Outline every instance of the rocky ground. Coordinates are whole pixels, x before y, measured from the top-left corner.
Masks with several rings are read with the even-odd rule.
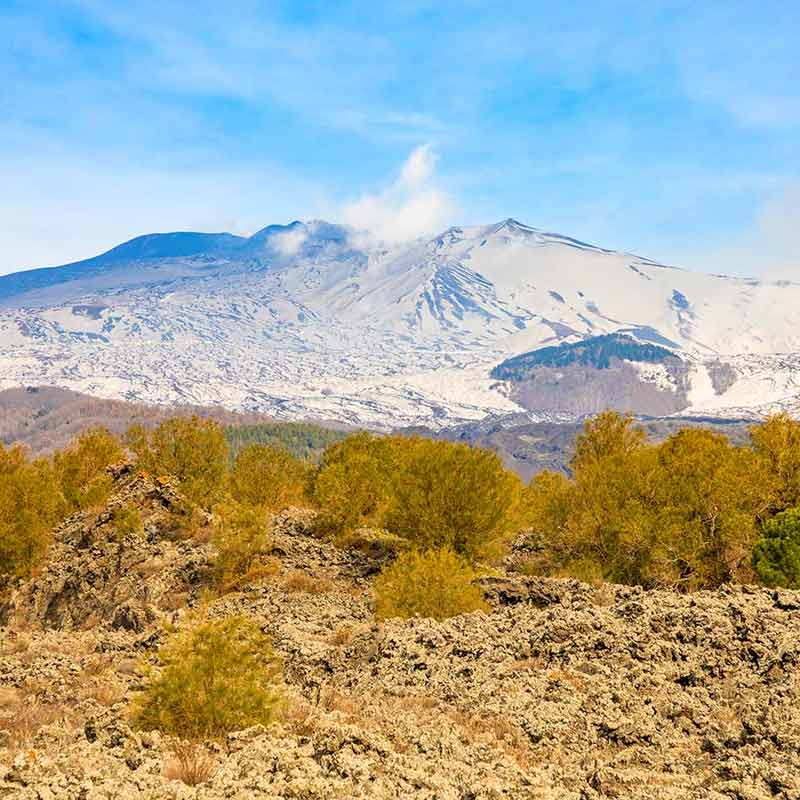
[[[440,623],[424,619],[375,623],[371,610],[371,579],[381,563],[364,549],[340,549],[311,535],[310,512],[287,511],[275,522],[272,569],[261,579],[220,597],[210,593],[210,545],[204,543],[202,519],[191,542],[175,538],[171,527],[183,504],[173,485],[122,471],[118,474],[118,490],[103,513],[73,517],[60,530],[46,569],[2,601],[0,639],[0,797],[33,799],[168,798],[475,798],[702,798],[733,799],[800,798],[800,711],[798,707],[798,659],[800,655],[800,593],[735,586],[689,596],[526,577],[507,569],[481,579],[493,612],[469,614]],[[173,626],[202,604],[212,616],[246,612],[262,624],[283,659],[288,700],[280,722],[268,729],[253,728],[195,748],[157,733],[131,729],[127,703],[141,684],[141,666]],[[139,507],[145,534],[116,534],[114,507]],[[186,785],[193,771],[202,784]]]

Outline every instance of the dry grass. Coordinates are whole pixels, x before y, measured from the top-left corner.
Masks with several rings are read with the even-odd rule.
[[[253,584],[268,578],[272,578],[280,572],[280,560],[274,557],[269,557],[250,567],[244,575],[227,577],[222,583],[221,588],[221,594],[238,590],[249,584]]]
[[[566,685],[579,692],[585,692],[587,684],[586,676],[580,672],[564,669],[553,669],[548,671],[546,675],[548,682],[555,684],[559,684]]]
[[[82,632],[91,632],[96,630],[102,622],[102,615],[98,612],[91,612],[79,627]]]
[[[283,581],[283,587],[290,592],[316,594],[323,594],[331,591],[334,587],[333,583],[330,579],[323,577],[316,578],[299,571],[295,571],[288,574]]]
[[[505,674],[511,674],[519,672],[532,671],[541,669],[547,662],[539,658],[522,658],[510,663],[504,667]]]
[[[12,634],[14,633],[6,633],[0,643],[0,656],[20,655],[28,651],[31,647],[32,640],[30,636],[24,633]]]
[[[170,612],[175,611],[186,606],[190,598],[190,593],[186,591],[175,591],[164,594],[160,599],[158,604],[159,610]]]
[[[346,646],[352,642],[355,631],[354,627],[349,625],[348,625],[338,627],[327,639],[328,643],[335,646]]]
[[[164,538],[173,541],[186,541],[190,540],[199,545],[208,543],[211,538],[211,530],[209,526],[207,517],[198,508],[188,505],[170,508],[164,515],[160,527]]]
[[[140,562],[133,567],[133,571],[141,577],[149,577],[159,573],[163,572],[167,565],[167,559],[158,557]]]
[[[173,747],[172,756],[164,765],[163,774],[167,780],[177,780],[189,786],[198,786],[207,782],[212,779],[217,769],[217,763],[202,746],[194,742],[180,742]]]
[[[516,761],[517,765],[525,770],[529,765],[531,758],[531,752],[528,739],[523,730],[503,716],[498,714],[472,714],[455,709],[446,713],[462,731],[462,740],[469,744],[488,740],[498,746]]]
[[[341,548],[355,550],[363,553],[372,558],[380,559],[394,557],[408,547],[408,540],[384,530],[367,528],[359,528],[348,533],[335,537],[336,544]]]
[[[318,706],[322,710],[329,712],[339,712],[348,718],[348,721],[355,721],[361,719],[361,713],[363,709],[363,702],[350,696],[343,694],[332,688],[325,688],[320,692]]]
[[[75,659],[80,659],[98,654],[98,642],[96,629],[87,631],[76,631],[67,635],[59,631],[52,631],[37,639],[36,645],[38,650],[49,656],[55,653],[59,653]]]
[[[286,702],[282,711],[282,719],[291,731],[300,735],[309,735],[315,730],[317,723],[317,719],[314,706],[309,703],[305,700],[299,697],[293,697]]]
[[[591,600],[592,604],[598,607],[612,607],[616,602],[616,591],[612,585],[606,583],[602,583],[598,586],[596,586],[594,591],[591,596]]]
[[[66,705],[45,703],[38,698],[18,689],[5,687],[0,689],[0,729],[7,731],[10,748],[17,749],[29,746],[37,733],[44,727],[60,721],[65,723],[70,715]]]
[[[310,735],[317,727],[320,721],[328,714],[337,714],[343,716],[347,724],[355,724],[361,727],[374,727],[373,721],[369,720],[363,715],[364,707],[363,701],[343,694],[331,687],[325,687],[318,691],[313,703],[298,695],[290,696],[282,709],[281,718],[291,731],[300,735]]]
[[[110,707],[121,701],[124,697],[124,689],[120,686],[107,683],[102,684],[93,684],[85,687],[80,691],[79,695],[81,699],[92,699],[104,706]]]
[[[521,575],[528,577],[533,577],[541,575],[543,571],[537,559],[529,557],[517,563],[514,567],[514,571]]]
[[[115,672],[120,675],[130,676],[134,676],[140,673],[141,660],[139,658],[129,657],[128,658],[124,658],[117,662],[115,666]]]
[[[111,669],[114,663],[114,656],[110,654],[104,654],[95,654],[87,658],[86,662],[83,668],[84,675],[91,677],[95,677],[101,675]]]

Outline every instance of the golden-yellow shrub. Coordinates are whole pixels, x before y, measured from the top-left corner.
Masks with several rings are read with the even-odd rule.
[[[518,477],[504,467],[499,457],[491,451],[466,445],[415,437],[393,440],[394,462],[390,497],[383,524],[387,530],[406,539],[419,549],[451,548],[471,560],[494,554],[507,537],[517,530],[521,484]]]
[[[341,535],[360,527],[380,527],[391,493],[391,483],[394,466],[391,440],[366,433],[357,433],[327,448],[311,482],[311,496],[320,513],[319,528]]]
[[[517,476],[504,468],[498,456],[488,450],[418,437],[380,437],[360,432],[327,449],[311,483],[311,495],[320,512],[320,527],[346,538],[359,528],[383,529],[418,548],[427,549],[448,546],[472,559],[494,554],[507,536],[516,529],[521,485]]]
[[[45,459],[39,459],[29,462],[21,448],[4,449],[0,444],[0,574],[22,577],[29,575],[45,556],[50,544],[52,527],[63,517],[65,505],[51,466]]]
[[[726,437],[704,429],[683,429],[657,446],[640,440],[628,419],[606,413],[600,421],[587,423],[572,480],[551,474],[537,475],[524,494],[527,520],[544,545],[529,564],[542,573],[689,590],[717,586],[726,581],[752,581],[751,554],[761,519],[769,504],[771,484],[761,460],[750,448],[734,447]]]
[[[753,449],[767,471],[772,490],[769,513],[774,514],[800,505],[800,421],[794,420],[786,412],[770,416],[764,423],[751,426],[749,431]]]
[[[177,478],[180,482],[182,491],[189,499],[208,509],[224,495],[228,466],[228,448],[222,428],[212,420],[201,419],[195,416],[190,418],[178,417],[167,420],[151,431],[139,425],[132,426],[126,434],[126,442],[136,455],[139,468],[156,476],[168,475]]]
[[[56,453],[53,458],[53,467],[66,504],[68,513],[78,510],[96,506],[106,500],[112,488],[112,480],[106,471],[109,466],[120,461],[124,454],[121,444],[117,438],[106,429],[101,427],[86,431],[71,442],[67,448]]]
[[[268,725],[273,721],[282,701],[280,660],[274,654],[270,642],[253,620],[243,616],[234,616],[223,619],[200,622],[174,634],[158,652],[159,667],[148,677],[146,685],[133,709],[134,722],[144,729],[156,729],[186,738],[216,737],[257,724]]]
[[[646,445],[646,433],[640,426],[635,425],[633,417],[609,410],[605,411],[586,421],[582,431],[576,437],[574,454],[570,464],[572,472],[577,475],[583,469],[613,457],[625,457],[636,452]]]
[[[242,580],[252,575],[270,551],[270,539],[269,534],[270,518],[266,509],[259,506],[252,506],[241,503],[230,502],[216,507],[216,520],[212,535],[212,542],[216,549],[215,570],[219,584],[226,589],[234,586]]]
[[[399,617],[408,618],[416,616],[442,620],[459,614],[488,609],[480,588],[473,583],[475,574],[468,562],[449,547],[425,551],[410,551],[403,554],[376,578],[374,586],[376,602],[376,617],[381,618]]]
[[[279,511],[289,506],[303,503],[308,475],[308,467],[285,450],[265,444],[253,444],[245,447],[238,453],[230,478],[230,493],[236,502],[252,506],[259,506],[271,511]]]
[[[700,429],[685,429],[667,439],[659,448],[659,513],[660,538],[664,543],[664,563],[677,565],[680,583],[691,589],[717,586],[728,581],[751,582],[754,577],[751,564],[752,548],[758,536],[759,520],[768,508],[770,501],[769,478],[757,456],[749,448],[737,448],[723,435]]]

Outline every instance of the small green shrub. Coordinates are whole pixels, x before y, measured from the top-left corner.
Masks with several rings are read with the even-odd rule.
[[[219,584],[224,588],[231,588],[248,576],[253,574],[255,568],[269,552],[270,546],[269,527],[270,521],[268,512],[264,508],[232,502],[216,508],[217,518],[212,535],[212,542],[216,549],[215,570]]]
[[[753,552],[753,567],[762,582],[768,586],[777,586],[800,589],[800,507],[788,510],[777,515],[765,525],[762,537],[756,542]]]
[[[234,616],[224,619],[201,622],[175,634],[158,652],[160,668],[151,675],[133,711],[134,722],[144,729],[157,729],[165,733],[196,739],[219,736],[257,724],[267,725],[273,721],[281,703],[281,667],[268,639],[251,619],[243,616]]]
[[[111,522],[113,526],[117,539],[122,539],[127,536],[141,534],[143,530],[143,523],[141,513],[135,506],[129,504],[116,508],[113,512]]]
[[[481,589],[472,582],[476,575],[468,562],[448,547],[423,552],[411,551],[403,554],[375,579],[376,615],[380,619],[394,617],[408,618],[417,616],[441,620],[464,613],[487,609]]]
[[[195,503],[185,498],[180,498],[171,503],[162,520],[162,535],[166,538],[173,541],[182,541],[193,540],[198,543],[204,543],[208,541],[209,535],[208,529],[209,519],[208,514]]]

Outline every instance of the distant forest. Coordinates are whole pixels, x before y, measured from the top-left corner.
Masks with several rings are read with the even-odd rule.
[[[492,378],[499,380],[524,381],[532,371],[540,367],[562,368],[575,364],[602,369],[609,369],[612,359],[654,363],[659,363],[667,359],[676,359],[675,354],[663,347],[657,345],[640,343],[628,336],[616,334],[595,337],[575,343],[542,348],[510,358],[495,367],[490,373]]]
[[[297,459],[317,462],[326,448],[346,437],[346,432],[325,428],[315,424],[287,422],[283,423],[264,423],[249,425],[230,425],[225,428],[225,435],[232,460],[245,447],[254,444],[265,444],[285,449]]]

